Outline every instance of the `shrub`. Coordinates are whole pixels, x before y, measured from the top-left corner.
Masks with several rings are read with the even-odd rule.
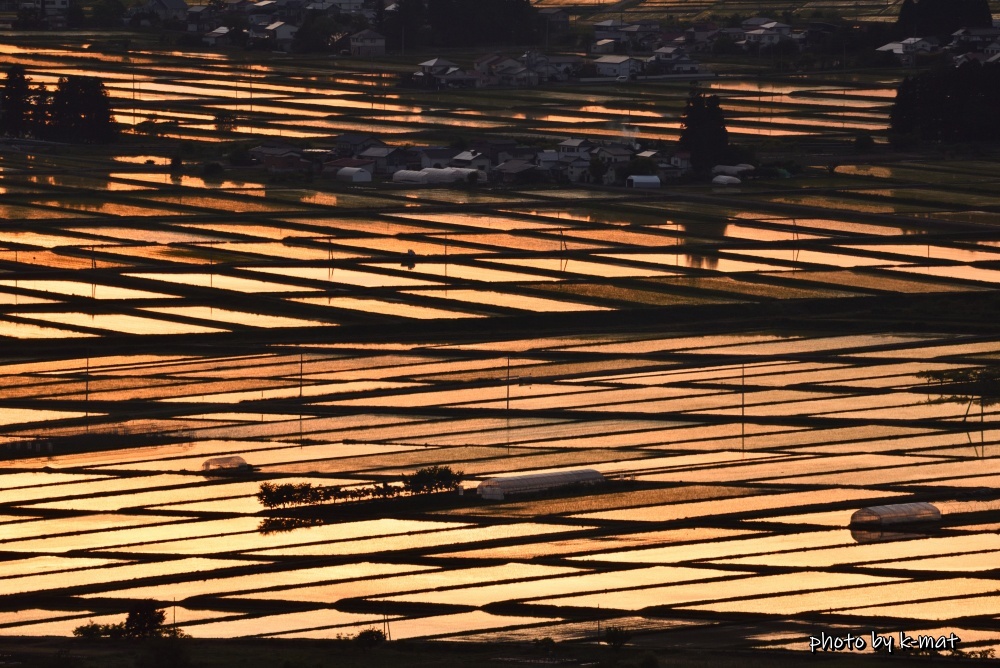
[[[618,651],[627,644],[632,637],[632,633],[627,628],[619,626],[608,626],[605,632],[605,641],[613,650]]]
[[[369,628],[358,633],[354,638],[355,643],[366,649],[372,648],[386,641],[386,637],[383,631],[373,628]]]

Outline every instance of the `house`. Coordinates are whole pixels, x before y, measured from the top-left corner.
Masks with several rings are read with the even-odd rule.
[[[767,17],[754,17],[743,20],[740,27],[744,32],[748,31],[758,29],[767,24],[772,24],[777,22],[775,20]]]
[[[527,183],[538,179],[541,174],[539,167],[527,160],[521,159],[512,159],[500,164],[494,169],[494,173],[500,181],[507,184],[522,183]]]
[[[373,160],[375,164],[373,173],[387,175],[406,167],[406,156],[404,151],[397,147],[386,146],[374,146],[366,149],[357,155],[358,158],[364,160]]]
[[[621,165],[629,163],[635,157],[635,152],[631,149],[625,146],[612,144],[613,145],[601,146],[592,151],[592,155],[608,165]]]
[[[573,183],[586,182],[590,182],[591,178],[590,165],[590,160],[579,157],[574,157],[570,156],[565,158],[561,158],[558,164],[554,169],[560,172],[565,180]]]
[[[596,147],[592,142],[586,139],[568,139],[558,143],[558,152],[560,160],[569,157],[578,158],[583,157],[589,162],[590,151]]]
[[[146,7],[147,12],[154,15],[161,21],[185,21],[187,17],[188,7],[187,3],[183,0],[148,0]]]
[[[893,54],[902,65],[907,66],[913,65],[918,54],[931,52],[937,50],[937,44],[935,40],[916,37],[912,37],[899,42],[891,42],[875,49],[879,52],[889,53]]]
[[[746,32],[743,47],[747,50],[756,50],[777,44],[781,39],[781,35],[775,31],[760,28]]]
[[[612,39],[602,39],[594,42],[591,46],[591,53],[600,54],[613,54],[617,45],[617,41]]]
[[[366,29],[350,36],[350,52],[352,56],[380,56],[385,55],[385,46],[386,40],[384,36],[370,29]]]
[[[202,40],[204,44],[211,47],[226,46],[230,43],[230,35],[231,29],[225,26],[221,26],[207,33],[203,36]]]
[[[361,13],[364,9],[364,0],[332,0],[333,4],[337,7],[338,11],[342,13]]]
[[[457,154],[448,164],[449,167],[454,167],[472,169],[476,169],[482,172],[488,171],[491,165],[490,159],[488,155],[472,150],[468,150]]]
[[[188,8],[186,16],[187,30],[194,33],[204,33],[210,31],[216,27],[218,22],[217,15],[214,9],[208,5],[193,5]]]
[[[789,36],[792,31],[792,26],[776,21],[765,23],[760,26],[761,29],[773,31],[783,36]]]
[[[292,42],[297,31],[298,27],[281,21],[277,21],[264,27],[264,32],[272,48],[285,51],[290,51]]]
[[[346,133],[333,138],[334,150],[337,155],[343,157],[352,157],[366,149],[375,146],[385,146],[385,143],[376,136],[372,134],[354,133]]]
[[[952,48],[984,47],[1000,39],[1000,28],[996,27],[980,28],[970,28],[964,27],[952,33],[952,40],[951,44]]]
[[[671,166],[683,171],[689,171],[692,167],[690,152],[684,151],[677,152],[671,157],[670,162]]]
[[[538,15],[545,23],[549,34],[559,34],[568,31],[570,26],[570,18],[568,12],[563,9],[556,7],[546,7],[538,9]]]
[[[685,43],[690,48],[698,50],[704,50],[708,49],[721,32],[715,24],[696,24],[685,31]]]
[[[625,36],[622,30],[626,24],[619,20],[611,19],[592,24],[595,40],[610,39],[621,41]]]
[[[1000,40],[992,43],[983,50],[984,54],[990,57],[1000,54]]]
[[[626,55],[607,55],[593,61],[599,76],[608,77],[630,76],[640,71],[642,66],[641,61]]]
[[[491,164],[495,165],[519,156],[518,147],[516,140],[504,139],[493,139],[484,141],[477,141],[472,144],[471,148],[488,156]]]
[[[429,168],[444,168],[451,162],[453,158],[461,152],[460,150],[443,147],[423,147],[414,150],[420,162],[420,169]]]
[[[251,158],[259,163],[263,163],[267,157],[279,157],[294,153],[298,158],[299,154],[299,149],[292,145],[279,140],[269,140],[258,146],[249,149],[248,152]]]

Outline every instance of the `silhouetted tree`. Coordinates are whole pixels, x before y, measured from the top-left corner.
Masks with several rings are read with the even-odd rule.
[[[165,619],[165,611],[157,608],[155,601],[145,600],[140,600],[135,602],[129,610],[124,625],[124,637],[135,639],[157,637],[163,635],[163,627]]]
[[[687,100],[682,120],[682,130],[678,142],[678,148],[690,152],[692,165],[696,172],[706,172],[723,159],[729,146],[728,135],[724,115],[717,95],[705,96],[698,88],[693,88]]]
[[[484,44],[525,43],[533,42],[538,21],[537,12],[529,0],[427,0],[427,21],[435,43],[444,46],[464,46]]]
[[[30,89],[30,80],[26,77],[24,67],[20,65],[12,65],[8,71],[0,105],[0,130],[3,134],[15,137],[22,137],[29,131]]]
[[[117,137],[117,127],[113,120],[108,95],[102,82],[94,77],[71,75],[60,79],[51,101],[51,116],[48,121],[49,135],[54,139],[79,143],[109,143]]]
[[[925,72],[915,77],[904,79],[897,91],[897,96],[890,113],[891,132],[895,137],[913,136],[932,141],[990,141],[1000,139],[1000,127],[996,122],[996,109],[1000,108],[1000,64],[982,64],[970,62],[958,68],[948,67],[941,70]]]
[[[896,24],[898,36],[942,36],[949,35],[963,27],[990,27],[993,22],[988,0],[908,0],[904,0]]]

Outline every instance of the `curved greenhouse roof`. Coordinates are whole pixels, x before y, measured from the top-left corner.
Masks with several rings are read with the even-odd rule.
[[[249,470],[252,468],[241,456],[226,456],[207,459],[202,466],[202,471],[237,470]]]
[[[856,511],[851,518],[851,525],[890,525],[940,521],[941,517],[940,511],[932,504],[924,502],[909,503],[867,507]]]
[[[601,473],[593,469],[574,469],[576,470],[561,471],[487,479],[478,485],[477,494],[486,499],[503,500],[506,495],[526,494],[575,485],[589,485],[605,483],[606,479]]]

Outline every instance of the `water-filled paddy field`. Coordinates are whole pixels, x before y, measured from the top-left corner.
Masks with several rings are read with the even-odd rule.
[[[915,632],[954,627],[971,648],[1000,646],[996,573],[1000,436],[997,405],[945,400],[920,373],[996,365],[1000,342],[990,311],[997,289],[997,164],[927,161],[875,167],[859,165],[725,191],[696,185],[653,192],[559,189],[437,190],[349,189],[324,180],[287,186],[250,171],[215,181],[163,171],[166,155],[130,161],[53,155],[3,156],[0,245],[0,376],[0,635],[65,635],[88,620],[118,622],[132,600],[154,598],[194,637],[331,638],[375,625],[398,638],[592,638],[597,618],[679,641],[694,630],[734,646],[807,648],[807,631],[836,625]],[[296,527],[265,522],[255,494],[261,481],[357,486],[386,482],[433,463],[465,471],[467,494],[439,503],[397,502],[369,510],[337,506],[319,523]],[[602,470],[613,483],[588,493],[484,503],[472,491],[486,477],[581,468]],[[858,507],[912,500],[935,501],[945,514],[939,532],[898,536],[851,533],[847,522]],[[289,83],[254,81],[252,113],[262,128],[295,107],[312,120],[354,109]],[[219,64],[219,81],[176,70],[184,85],[150,84],[146,93],[251,111],[249,87],[234,84]],[[761,104],[779,125],[799,106],[830,92],[716,82],[759,120]],[[260,470],[245,478],[205,478],[205,459],[238,454]],[[553,97],[553,105],[593,107],[583,113],[613,116],[613,98]],[[387,94],[379,116],[420,113]],[[833,89],[833,114],[859,96]],[[131,95],[130,78],[117,80],[115,95]],[[682,88],[643,93],[681,96]],[[869,92],[884,106],[883,86]]]

